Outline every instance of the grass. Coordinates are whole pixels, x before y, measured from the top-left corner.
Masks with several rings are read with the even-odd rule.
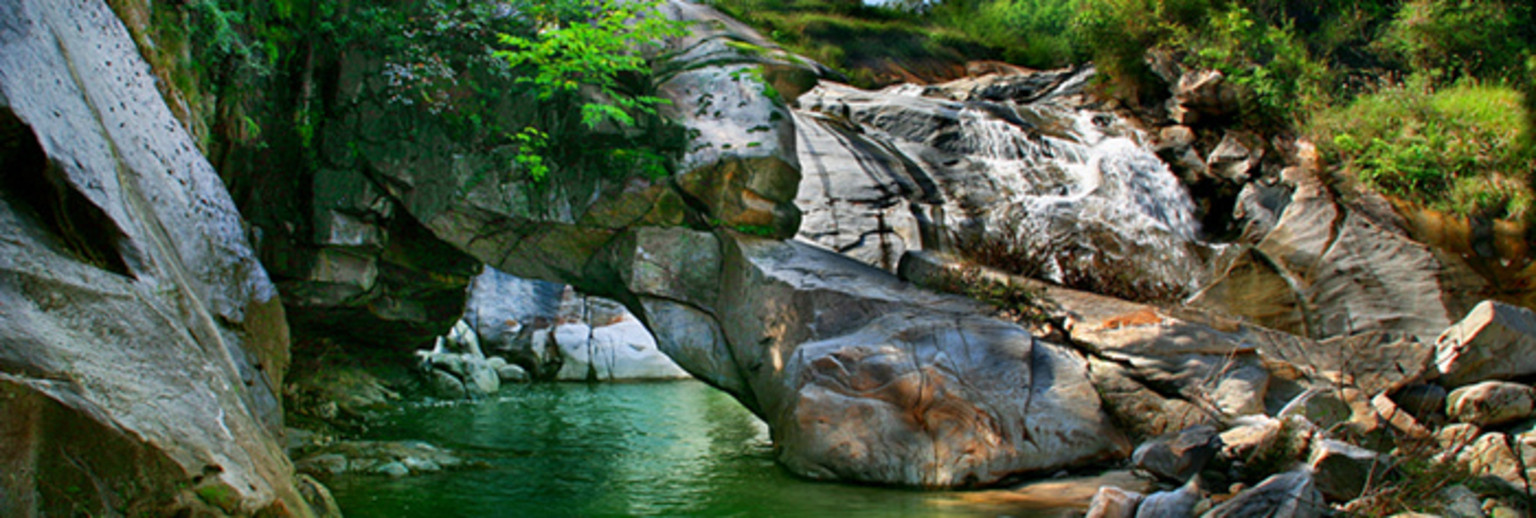
[[[1459,215],[1536,221],[1536,211],[1532,211],[1532,183],[1536,178],[1536,161],[1522,141],[1523,122],[1522,94],[1509,87],[1464,83],[1437,90],[1418,79],[1359,97],[1352,102],[1320,112],[1310,121],[1308,130],[1326,158],[1371,187],[1400,198]]]

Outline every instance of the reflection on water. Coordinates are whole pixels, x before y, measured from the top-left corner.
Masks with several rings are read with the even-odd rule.
[[[496,400],[472,403],[408,406],[387,417],[367,438],[386,440],[419,439],[452,449],[486,468],[395,479],[376,476],[348,476],[328,481],[348,517],[650,516],[1068,516],[1068,509],[1031,509],[1029,502],[984,498],[985,493],[926,492],[809,482],[791,477],[774,464],[766,426],[729,397],[696,381],[630,384],[541,384],[506,388]]]

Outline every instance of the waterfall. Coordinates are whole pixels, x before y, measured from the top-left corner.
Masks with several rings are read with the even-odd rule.
[[[900,85],[872,92],[827,82],[801,97],[796,122],[801,125],[800,154],[804,182],[799,203],[809,216],[802,237],[881,266],[891,265],[889,239],[899,238],[904,249],[936,248],[937,242],[912,242],[910,235],[965,234],[996,240],[1012,240],[1039,251],[1043,276],[1059,282],[1088,275],[1132,277],[1145,284],[1194,288],[1205,272],[1194,203],[1186,189],[1144,142],[1149,139],[1115,113],[1094,109],[1080,93],[1092,71],[1041,72],[1060,75],[1042,82],[1038,76],[993,76],[934,86]],[[1025,77],[1049,87],[1017,95],[1033,97],[1025,102],[997,98],[992,92],[1018,92]],[[924,227],[900,237],[864,222],[878,211],[881,224],[891,228]],[[883,244],[881,249],[860,249],[873,236]],[[831,211],[831,223],[821,220]]]

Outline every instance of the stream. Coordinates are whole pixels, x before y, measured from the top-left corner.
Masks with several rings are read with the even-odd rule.
[[[1034,502],[1007,491],[957,492],[923,491],[813,482],[795,478],[774,463],[767,426],[728,396],[697,381],[641,383],[519,385],[503,389],[497,398],[480,402],[407,404],[382,418],[365,438],[380,440],[421,440],[454,450],[479,467],[396,479],[373,475],[342,476],[327,481],[347,517],[630,516],[693,516],[1044,517],[1069,516],[1072,510],[1060,503]]]

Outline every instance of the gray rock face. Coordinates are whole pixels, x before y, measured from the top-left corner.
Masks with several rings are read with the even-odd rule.
[[[1464,319],[1444,331],[1436,342],[1435,367],[1441,376],[1438,382],[1452,387],[1492,379],[1504,379],[1536,373],[1536,315],[1529,309],[1492,301],[1484,301],[1473,308]]]
[[[1381,485],[1388,475],[1393,463],[1390,457],[1370,450],[1336,440],[1322,440],[1314,443],[1308,465],[1313,474],[1313,480],[1320,492],[1331,501],[1348,501],[1361,496],[1371,487]]]
[[[1092,70],[1060,70],[1033,74],[985,76],[925,87],[906,85],[870,92],[826,81],[800,97],[795,118],[802,178],[796,203],[806,215],[798,237],[890,271],[907,250],[944,250],[956,243],[1012,243],[1042,266],[1040,276],[1051,279],[1106,279],[1101,284],[1126,283],[1173,292],[1194,287],[1205,274],[1190,197],[1163,163],[1140,143],[1150,139],[1113,114],[1089,110],[1080,91]],[[1014,85],[1033,85],[1026,95],[1003,97],[987,92],[1012,90]],[[1110,280],[1110,271],[1137,273]]]
[[[1271,476],[1256,486],[1201,515],[1205,518],[1248,518],[1252,517],[1291,518],[1322,517],[1332,513],[1316,486],[1311,475],[1305,471],[1294,471]]]
[[[229,514],[311,515],[276,438],[283,428],[277,394],[289,362],[287,328],[277,293],[247,242],[241,219],[217,175],[164,104],[132,39],[105,2],[0,1],[0,187],[0,358],[0,473],[0,516],[91,514],[170,515],[212,505]],[[198,494],[228,495],[216,502],[200,502]]]
[[[1529,386],[1515,383],[1491,381],[1461,387],[1451,392],[1447,398],[1447,414],[1458,421],[1484,426],[1493,426],[1525,419],[1536,415],[1536,390]]]
[[[1311,338],[1322,339],[1379,331],[1412,337],[1429,344],[1449,324],[1452,312],[1459,310],[1446,292],[1466,288],[1442,281],[1451,267],[1429,247],[1406,238],[1399,230],[1363,212],[1341,206],[1309,168],[1290,168],[1286,181],[1295,191],[1278,219],[1249,251],[1222,267],[1223,273],[1192,300],[1192,304],[1248,317],[1260,325]],[[1261,231],[1268,223],[1253,228]]]
[[[519,278],[487,267],[472,283],[465,311],[466,320],[475,322],[476,334],[483,337],[489,354],[503,356],[526,371],[535,371],[542,378],[566,380],[626,380],[686,378],[690,375],[659,350],[655,339],[639,320],[619,303],[598,297],[585,297],[560,284]]]
[[[1181,431],[1175,436],[1151,440],[1137,447],[1132,456],[1132,461],[1137,467],[1161,478],[1181,483],[1186,482],[1203,468],[1222,449],[1223,444],[1214,426],[1200,425]]]

